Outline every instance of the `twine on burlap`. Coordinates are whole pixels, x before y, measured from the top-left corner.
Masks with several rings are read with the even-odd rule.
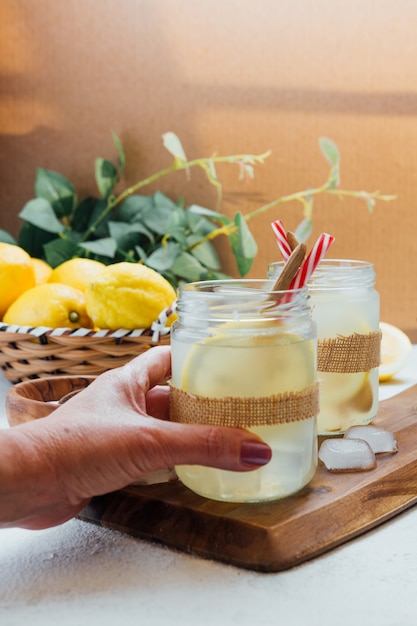
[[[355,333],[348,336],[343,336],[339,335],[335,338],[318,340],[318,371],[324,372],[343,373],[349,373],[366,372],[380,365],[380,350],[382,334],[380,330],[363,334]]]
[[[214,398],[195,395],[182,390],[170,383],[170,417],[172,421],[184,423],[194,423],[238,427],[242,428],[267,425],[273,425],[308,419],[317,415],[319,411],[319,405],[318,382],[298,392],[288,392],[267,397],[232,397]]]

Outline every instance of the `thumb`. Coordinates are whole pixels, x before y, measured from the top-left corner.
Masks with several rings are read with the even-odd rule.
[[[195,464],[237,471],[248,471],[267,464],[272,456],[272,450],[264,441],[252,433],[243,429],[195,424],[182,424],[163,421],[160,428],[156,427],[156,441],[160,452],[164,458],[164,466],[179,465],[184,464],[191,465]]]

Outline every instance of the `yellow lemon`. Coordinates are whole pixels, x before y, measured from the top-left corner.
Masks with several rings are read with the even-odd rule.
[[[52,283],[61,283],[69,285],[84,292],[89,282],[95,278],[106,266],[102,263],[93,259],[83,258],[74,258],[66,261],[54,268],[48,280]]]
[[[175,291],[169,282],[157,272],[139,263],[120,262],[106,267],[88,286],[86,292],[87,311],[96,327],[115,330],[119,328],[131,329],[140,328],[149,328],[152,323],[165,308],[172,304],[176,297]]]
[[[412,346],[410,339],[405,333],[398,328],[390,324],[384,322],[380,322],[380,329],[382,333],[381,352],[381,360],[379,370],[379,380],[384,381],[388,380],[398,373],[405,364],[411,354]]]
[[[26,325],[34,327],[38,326],[75,328],[81,327],[92,328],[92,323],[86,312],[85,297],[83,292],[68,285],[56,283],[44,283],[28,290],[19,296],[11,305],[4,316],[4,321],[9,324]]]
[[[22,293],[35,285],[35,273],[31,261],[31,257],[20,247],[11,244],[0,242],[0,320],[8,308],[17,297]]]
[[[33,258],[32,256],[31,260],[35,274],[35,278],[36,284],[41,284],[47,282],[52,272],[52,268],[49,264],[42,260],[38,258]]]

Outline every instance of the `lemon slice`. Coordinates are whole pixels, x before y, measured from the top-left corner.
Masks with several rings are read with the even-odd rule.
[[[332,405],[336,404],[338,405],[348,402],[356,397],[364,386],[368,378],[368,372],[343,373],[323,372],[319,372],[320,387],[322,391],[321,400],[324,406],[328,404]]]
[[[398,328],[388,323],[380,322],[380,329],[382,333],[381,352],[381,360],[379,370],[379,381],[387,381],[400,371],[407,361],[411,353],[412,345],[408,336]]]
[[[191,393],[208,397],[224,397],[229,396],[262,397],[289,391],[300,390],[313,383],[315,378],[314,368],[315,362],[314,344],[312,340],[305,340],[295,335],[282,335],[272,334],[247,336],[238,333],[232,334],[221,332],[193,345],[185,361],[182,373],[182,388]],[[238,329],[238,324],[229,326],[228,331]]]

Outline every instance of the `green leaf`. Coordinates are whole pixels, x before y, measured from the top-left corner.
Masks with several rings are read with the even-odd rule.
[[[168,196],[163,193],[159,191],[157,191],[152,195],[154,205],[156,206],[160,206],[165,208],[169,208],[172,211],[178,208],[176,203],[173,202]]]
[[[181,252],[175,260],[172,266],[172,270],[174,274],[186,280],[191,282],[200,280],[206,273],[206,270],[193,255],[187,252]]]
[[[133,194],[124,200],[119,207],[118,212],[118,221],[129,222],[139,221],[143,219],[143,213],[148,210],[151,210],[153,206],[153,196]]]
[[[13,245],[17,245],[17,242],[11,234],[6,231],[2,229],[0,229],[0,241],[4,243],[8,243]]]
[[[312,231],[313,224],[311,219],[303,219],[298,225],[296,229],[294,234],[300,242],[306,242],[311,235]]]
[[[101,196],[106,199],[110,196],[117,181],[118,177],[117,170],[113,163],[102,158],[97,158],[95,162],[95,173],[96,183]]]
[[[166,232],[171,232],[171,230],[176,228],[180,228],[184,231],[188,226],[188,222],[187,217],[185,212],[182,208],[175,206],[174,210],[171,210],[166,229]]]
[[[84,232],[90,224],[96,202],[96,198],[89,196],[80,201],[76,207],[72,216],[71,221],[71,228],[80,233]]]
[[[257,252],[257,245],[254,238],[247,225],[247,223],[242,214],[239,212],[235,214],[234,223],[238,227],[239,245],[239,252],[243,257],[248,258],[252,258],[256,256]]]
[[[213,245],[209,241],[205,241],[189,250],[199,261],[203,265],[207,268],[209,268],[212,270],[221,270],[221,265],[220,260],[216,251]],[[187,243],[189,248],[195,245],[201,238],[197,235],[194,234],[187,237]]]
[[[125,222],[109,221],[108,225],[110,236],[116,240],[118,247],[124,250],[128,250],[133,247],[141,241],[143,236],[145,236],[151,244],[154,240],[153,235],[146,227],[139,223],[127,224]]]
[[[154,242],[154,238],[153,233],[149,230],[141,223],[137,222],[130,224],[126,224],[125,222],[113,221],[109,221],[109,231],[112,237],[116,238],[120,236],[132,234],[136,234],[143,235],[152,242]]]
[[[78,256],[81,256],[79,247],[73,242],[59,238],[55,238],[43,246],[45,259],[52,267],[56,267],[65,261]]]
[[[229,239],[238,269],[240,276],[245,276],[250,270],[253,264],[254,258],[247,258],[241,255],[239,251],[239,239],[237,233],[232,233],[229,237]]]
[[[89,241],[78,244],[84,249],[95,254],[110,258],[114,258],[117,248],[117,242],[111,237],[106,237],[93,241]]]
[[[48,242],[56,238],[56,235],[34,226],[28,222],[25,222],[20,229],[18,237],[18,245],[28,252],[29,255],[39,258],[44,258],[44,245]]]
[[[201,206],[193,204],[186,210],[192,213],[199,215],[204,216],[210,219],[219,221],[223,225],[231,224],[232,220],[223,214]]]
[[[251,268],[255,257],[257,253],[257,245],[252,235],[242,214],[239,212],[235,214],[234,222],[238,229],[238,231],[229,235],[229,239],[235,258],[240,275],[245,276]]]
[[[176,134],[172,132],[167,132],[162,135],[163,143],[164,147],[178,160],[182,162],[186,162],[187,158],[183,148],[181,142]]]
[[[168,242],[168,243],[159,247],[146,258],[146,265],[159,272],[163,272],[169,269],[173,266],[174,262],[180,253],[179,247],[173,242]]]
[[[322,152],[332,167],[338,166],[340,159],[339,151],[337,145],[330,139],[322,136],[319,140],[319,144]]]
[[[330,190],[336,188],[340,183],[340,177],[339,173],[340,165],[340,160],[339,151],[337,145],[331,140],[322,136],[319,140],[320,147],[323,154],[326,158],[332,167],[330,173],[328,181]]]
[[[179,242],[182,248],[187,247],[187,242],[186,231],[188,227],[188,222],[187,217],[183,209],[176,207],[175,210],[171,211],[170,215],[165,227],[166,233]]]
[[[207,235],[217,229],[217,225],[212,222],[208,219],[196,213],[190,212],[188,208],[185,211],[186,218],[187,216],[188,227],[190,231],[201,236]]]
[[[49,201],[43,198],[36,198],[28,202],[19,213],[20,218],[39,228],[48,232],[57,234],[64,231],[64,226],[57,218],[53,208]]]
[[[337,165],[335,168],[332,168],[328,181],[329,185],[329,189],[335,189],[340,183],[339,169]]]
[[[142,247],[137,245],[135,248],[136,253],[139,259],[143,261],[143,262],[146,261],[147,257],[147,255],[145,251]]]
[[[143,212],[143,223],[154,232],[163,236],[166,234],[166,225],[170,218],[172,211],[177,209],[176,205],[168,198],[163,193],[158,192],[153,195],[153,202],[151,207]]]
[[[90,228],[99,218],[100,220],[99,224],[95,228],[92,234],[93,238],[107,237],[109,233],[108,232],[108,225],[109,221],[115,217],[115,211],[114,207],[103,219],[102,217],[103,213],[106,209],[107,205],[106,200],[100,199],[95,201],[94,207],[90,217],[88,228]]]
[[[112,137],[118,152],[119,179],[124,172],[126,163],[126,159],[123,147],[121,142],[116,133],[112,132]]]
[[[71,213],[76,205],[77,199],[75,190],[71,182],[66,178],[57,172],[40,168],[37,167],[35,181],[35,194],[38,198],[42,198],[48,201],[52,206],[57,217],[60,218]]]
[[[336,189],[336,187],[340,184],[339,169],[336,167],[334,167],[331,172],[329,178],[329,189]]]
[[[129,237],[130,232],[129,231],[130,225],[123,222],[109,221],[108,226],[109,233],[111,238],[115,239],[118,248],[126,249],[125,243]]]

